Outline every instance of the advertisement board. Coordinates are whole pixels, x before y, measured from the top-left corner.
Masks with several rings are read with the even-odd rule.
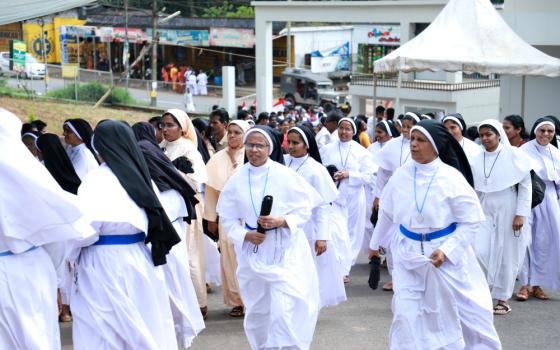
[[[232,47],[245,48],[253,48],[255,44],[255,35],[253,29],[246,29],[224,28],[210,28],[209,39],[210,46]]]
[[[20,40],[12,40],[11,47],[11,54],[10,69],[14,71],[19,72],[25,71],[25,65],[27,49],[27,46],[25,42]]]
[[[162,29],[158,30],[159,36],[159,41],[161,44],[183,46],[200,46],[209,47],[209,34],[208,30],[176,30]],[[146,30],[148,37],[148,39],[151,40],[152,34],[151,28]]]
[[[400,46],[400,25],[356,25],[354,28],[354,41],[360,44],[370,44],[390,46]]]

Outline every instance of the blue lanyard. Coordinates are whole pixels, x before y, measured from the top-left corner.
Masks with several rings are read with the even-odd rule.
[[[427,189],[424,196],[421,207],[418,206],[417,198],[416,191],[417,193],[416,184],[416,177],[417,169],[418,168],[414,167],[414,188],[413,186],[414,192],[414,196],[416,208],[418,214],[422,214],[427,197],[433,181],[439,169],[439,167],[437,168],[432,176]]]
[[[251,174],[251,169],[248,169],[248,175],[249,189],[251,202],[252,206],[255,216],[258,220],[259,215],[258,215],[253,199],[252,191]],[[266,191],[268,180],[268,178],[270,167],[268,167],[266,175],[264,187],[262,192],[261,201],[262,203],[262,198],[264,198]]]
[[[343,168],[339,170],[346,170],[346,165],[348,160],[349,154],[351,150],[351,144],[349,145],[349,149],[346,155],[345,161],[343,163],[341,149],[340,144],[340,140],[338,146],[340,160],[341,162],[341,167]]]

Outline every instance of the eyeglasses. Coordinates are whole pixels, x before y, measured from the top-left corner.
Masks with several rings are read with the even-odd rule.
[[[246,143],[245,146],[246,148],[251,150],[256,149],[257,151],[261,151],[265,149],[269,145],[262,144]]]

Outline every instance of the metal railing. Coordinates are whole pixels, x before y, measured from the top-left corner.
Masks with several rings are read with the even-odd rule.
[[[491,88],[500,86],[500,80],[494,79],[490,80],[480,80],[457,83],[452,83],[432,81],[401,81],[401,88],[424,90],[449,91],[460,91],[476,89]],[[350,84],[360,86],[373,86],[374,81],[372,75],[352,75]],[[397,88],[397,80],[391,79],[377,79],[377,87]]]

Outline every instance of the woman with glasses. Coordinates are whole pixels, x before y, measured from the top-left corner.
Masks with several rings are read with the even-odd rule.
[[[163,133],[165,140],[160,144],[169,158],[183,175],[185,179],[197,193],[197,199],[201,201],[202,186],[207,180],[207,173],[203,158],[198,150],[198,138],[191,120],[184,111],[177,109],[170,109],[163,114]],[[205,318],[208,312],[205,266],[204,239],[202,225],[203,206],[199,203],[195,208],[195,215],[196,219],[192,221],[187,234],[187,244],[189,256],[189,261],[191,276],[196,292],[201,312]]]
[[[281,144],[269,126],[256,126],[246,133],[244,139],[245,150],[248,161],[228,180],[220,194],[217,206],[217,212],[230,241],[234,244],[238,263],[237,274],[241,297],[245,306],[244,327],[251,349],[309,349],[312,340],[319,309],[319,293],[316,269],[303,228],[310,219],[312,209],[321,202],[319,194],[313,189],[303,185],[306,180],[283,164]],[[269,216],[262,208],[272,201]]]
[[[345,283],[349,282],[348,276],[351,268],[355,263],[363,245],[366,214],[366,204],[365,187],[372,182],[377,168],[368,151],[358,143],[352,140],[353,136],[357,134],[358,130],[353,120],[347,116],[338,121],[338,133],[339,139],[324,146],[320,149],[320,153],[323,165],[336,169],[333,176],[339,191],[339,195],[336,200],[346,218],[348,230],[351,255],[344,257],[344,267]]]
[[[557,291],[560,290],[560,206],[558,200],[560,196],[560,152],[557,147],[557,141],[555,136],[556,128],[553,119],[545,117],[537,120],[531,130],[530,141],[524,144],[520,149],[537,162],[535,171],[546,185],[544,201],[532,209],[532,222],[531,226],[532,238],[525,260],[524,267],[519,275],[522,286],[516,296],[518,301],[525,301],[531,296],[543,300],[549,299],[541,287],[549,288]]]

